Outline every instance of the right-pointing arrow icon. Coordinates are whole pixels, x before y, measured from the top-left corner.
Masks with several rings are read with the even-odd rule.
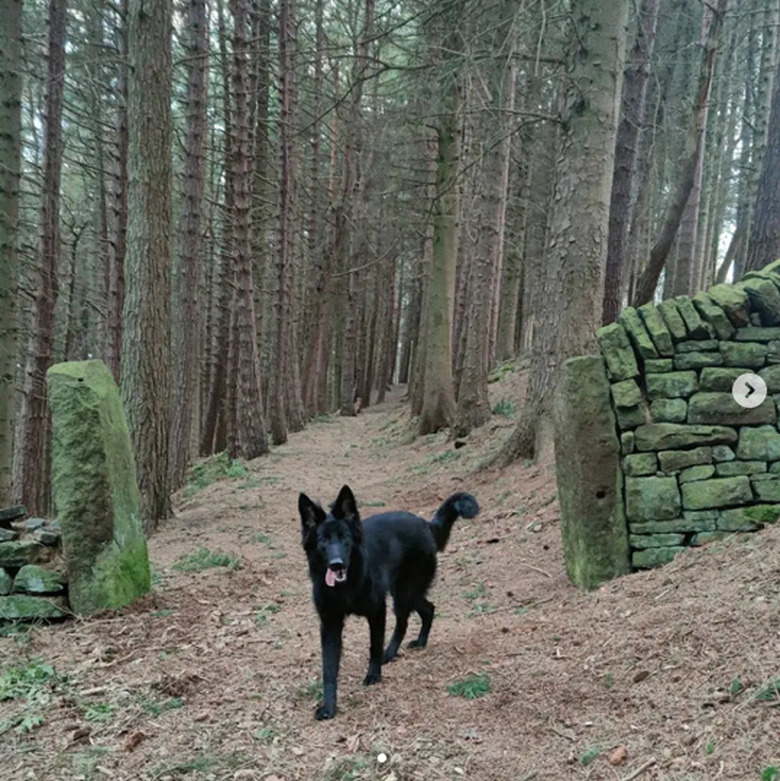
[[[767,387],[765,381],[758,375],[751,373],[745,373],[736,378],[732,386],[732,395],[737,404],[744,408],[752,409],[761,405],[767,396]]]

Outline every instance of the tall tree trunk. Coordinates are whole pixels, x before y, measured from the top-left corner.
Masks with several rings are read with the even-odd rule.
[[[168,3],[150,3],[146,0],[129,0],[129,51],[130,55],[128,119],[129,144],[128,241],[126,264],[126,291],[123,312],[122,366],[121,389],[135,453],[142,504],[142,518],[147,530],[170,513],[168,466],[171,394],[171,245],[172,127],[170,102],[172,73],[171,51],[172,9]]]
[[[773,87],[767,146],[763,156],[753,218],[747,248],[745,271],[756,270],[780,258],[780,57],[778,63]]]
[[[602,322],[606,325],[615,320],[622,306],[626,290],[628,239],[635,200],[634,178],[636,167],[639,134],[644,115],[644,110],[650,73],[650,60],[654,47],[660,0],[642,0],[638,10],[637,31],[624,76],[621,103],[621,118],[618,126],[610,210],[604,306]]]
[[[359,315],[356,304],[361,284],[358,272],[352,274],[349,267],[354,253],[353,221],[355,205],[360,195],[362,187],[360,172],[361,130],[358,126],[360,121],[363,86],[369,69],[368,48],[373,36],[375,8],[375,0],[364,0],[364,25],[356,48],[351,88],[352,96],[349,113],[349,123],[345,130],[344,177],[341,205],[335,230],[342,234],[341,242],[343,266],[348,276],[346,309],[347,317],[343,351],[339,410],[341,415],[350,416],[356,414],[354,394],[356,379],[356,353],[358,341]]]
[[[580,3],[570,36],[568,53],[569,79],[565,100],[544,296],[546,306],[534,334],[529,396],[516,427],[499,455],[499,461],[507,462],[519,456],[544,453],[549,445],[552,394],[561,364],[572,355],[587,354],[595,348],[594,333],[602,318],[610,196],[613,172],[617,119],[624,61],[625,33],[628,5],[626,0],[590,0]]]
[[[482,169],[479,182],[479,198],[475,208],[479,221],[476,231],[477,241],[469,263],[468,308],[464,358],[459,378],[456,412],[453,433],[457,436],[463,436],[489,419],[491,413],[488,396],[488,376],[492,330],[492,312],[498,300],[496,283],[500,276],[503,258],[505,221],[509,174],[508,167],[511,138],[509,122],[504,118],[513,116],[515,81],[514,57],[515,37],[513,30],[516,5],[512,0],[504,0],[496,13],[498,17],[490,47],[496,59],[488,65],[488,71],[483,78],[488,94],[482,102],[480,139],[474,141],[482,147]]]
[[[113,375],[116,382],[120,382],[120,364],[122,340],[122,316],[125,292],[124,267],[127,248],[128,198],[128,152],[129,148],[128,127],[128,35],[127,31],[128,9],[128,0],[122,0],[120,15],[115,27],[115,36],[119,59],[117,74],[117,112],[115,132],[115,153],[112,176],[112,230],[105,333],[106,341],[103,347],[104,360]]]
[[[0,0],[0,129],[0,247],[0,508],[10,504],[13,460],[13,424],[15,408],[16,370],[18,331],[17,294],[19,271],[17,252],[17,237],[21,151],[21,107],[22,85],[20,68],[22,60],[22,0]]]
[[[454,2],[446,14],[432,22],[430,31],[432,47],[440,50],[438,89],[439,109],[436,130],[435,187],[432,215],[433,230],[424,313],[422,338],[418,339],[418,350],[424,344],[425,355],[422,361],[416,355],[416,362],[422,378],[422,406],[417,426],[417,434],[424,435],[452,425],[455,413],[455,401],[452,368],[453,331],[452,324],[455,295],[455,274],[458,249],[458,227],[459,209],[458,186],[460,124],[458,54],[463,48],[456,21],[463,7],[461,2]]]
[[[715,56],[719,45],[721,27],[728,0],[718,0],[718,8],[713,10],[713,16],[702,52],[693,116],[686,143],[685,155],[680,167],[680,174],[673,196],[668,205],[658,239],[651,250],[649,260],[639,280],[631,303],[636,307],[652,300],[658,280],[678,231],[688,198],[694,186],[697,167],[706,126],[706,114],[714,67]]]
[[[184,143],[185,158],[182,191],[183,199],[180,238],[180,251],[173,335],[174,341],[174,378],[169,465],[171,490],[175,490],[182,485],[191,453],[190,446],[196,397],[200,348],[200,312],[198,291],[200,280],[201,248],[201,214],[205,175],[205,158],[208,60],[208,21],[206,0],[188,0],[185,17],[186,48],[188,73],[187,94],[187,121]]]
[[[54,314],[58,291],[58,265],[60,249],[60,185],[63,153],[62,130],[62,114],[65,62],[65,44],[67,28],[67,0],[50,0],[48,15],[49,32],[44,144],[44,167],[43,192],[40,216],[40,232],[36,286],[23,375],[21,405],[16,436],[13,489],[15,501],[25,505],[30,513],[47,514],[50,507],[50,442],[50,419],[46,403],[46,372],[54,360]]]
[[[217,0],[218,37],[222,82],[222,104],[224,128],[223,140],[224,202],[222,212],[222,231],[217,266],[212,277],[213,311],[209,344],[209,378],[201,440],[201,453],[205,455],[223,450],[226,446],[225,433],[228,402],[227,397],[229,358],[231,347],[231,309],[233,304],[235,283],[234,250],[234,156],[235,134],[233,113],[231,107],[231,66],[227,49],[227,37],[222,0]]]
[[[278,445],[286,441],[288,430],[297,431],[303,427],[303,408],[297,340],[297,306],[294,287],[296,187],[295,110],[296,28],[294,0],[280,0],[280,85],[279,89],[280,111],[281,192],[278,249],[276,269],[276,309],[274,363],[269,389],[270,424],[273,442]]]
[[[257,343],[252,272],[251,241],[251,189],[253,170],[251,151],[251,121],[247,83],[249,72],[247,30],[248,19],[247,0],[231,0],[231,11],[234,19],[233,42],[233,75],[235,145],[233,159],[235,246],[235,293],[231,343],[234,358],[232,375],[238,383],[230,389],[229,398],[231,403],[228,415],[228,450],[230,455],[252,459],[269,452],[263,409],[260,357]]]

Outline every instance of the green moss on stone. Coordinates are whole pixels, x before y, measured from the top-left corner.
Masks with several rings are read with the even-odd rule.
[[[723,309],[731,322],[736,327],[747,326],[749,323],[749,303],[747,294],[745,290],[737,286],[724,284],[719,284],[709,289],[708,293],[711,299],[719,306]]]
[[[735,329],[725,311],[719,306],[715,302],[707,293],[700,291],[693,297],[692,301],[695,307],[704,320],[713,328],[719,339],[731,339],[735,333]]]
[[[625,477],[626,513],[627,519],[631,522],[661,520],[676,518],[681,514],[680,494],[676,479],[672,477]]]
[[[639,370],[635,355],[626,331],[621,324],[616,322],[601,328],[596,333],[596,338],[601,352],[606,363],[609,378],[614,381],[618,381],[630,379],[639,375]]]
[[[708,464],[712,462],[714,448],[707,446],[703,446],[688,450],[675,450],[663,451],[658,454],[660,466],[663,471],[669,473],[675,472],[686,467],[699,464]]]
[[[691,395],[697,390],[698,384],[697,374],[693,371],[678,371],[661,374],[654,374],[646,376],[646,388],[648,396],[651,400],[662,398],[686,398]]]
[[[767,351],[766,344],[755,342],[746,342],[724,341],[720,343],[720,353],[722,357],[724,366],[757,369],[763,367],[765,363]]]
[[[53,484],[68,570],[69,594],[74,612],[85,613],[126,604],[149,590],[150,578],[145,539],[140,520],[140,497],[129,433],[117,388],[109,371],[101,361],[56,364],[48,371],[49,399],[53,415]]]
[[[618,317],[618,322],[625,328],[626,332],[638,355],[644,359],[652,359],[660,357],[658,352],[643,321],[634,307],[626,307],[620,313]]]
[[[635,430],[636,446],[639,451],[678,449],[702,445],[731,444],[737,440],[737,432],[732,428],[721,426],[676,424],[672,423],[655,423],[642,426]]]
[[[637,308],[637,311],[647,330],[659,355],[669,357],[674,354],[674,347],[671,334],[663,319],[655,306],[651,303],[647,303]]]
[[[676,354],[673,360],[675,370],[679,371],[686,370],[697,370],[709,366],[720,366],[723,362],[723,358],[719,352],[691,352],[687,353]]]
[[[694,424],[708,424],[741,426],[771,423],[775,423],[777,416],[775,405],[771,398],[767,398],[759,406],[752,408],[745,408],[739,405],[730,392],[700,392],[692,395],[688,402],[688,422]]]
[[[651,416],[654,422],[669,422],[682,423],[686,422],[688,405],[684,399],[670,399],[660,398],[653,401],[650,405],[650,410]]]
[[[709,509],[742,505],[754,501],[749,478],[745,476],[736,476],[725,478],[717,478],[688,483],[681,486],[683,507],[687,510]]]

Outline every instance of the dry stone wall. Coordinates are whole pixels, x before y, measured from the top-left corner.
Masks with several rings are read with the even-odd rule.
[[[605,529],[609,530],[615,555],[608,568],[583,580],[575,576],[583,567],[567,554],[567,567],[573,580],[589,587],[623,569],[650,567],[668,562],[685,547],[755,529],[780,517],[780,435],[777,424],[780,399],[780,260],[732,285],[717,285],[707,292],[623,310],[616,322],[596,332],[609,391],[601,394],[602,403],[611,407],[615,441],[603,430],[587,445],[596,464],[598,448],[619,449],[617,475],[597,473],[580,457],[572,477],[572,445],[556,447],[565,551],[591,552],[604,543]],[[583,358],[567,362],[557,406],[557,439],[562,443],[566,436],[562,428],[577,426],[579,397],[593,397],[592,389],[582,392]],[[592,485],[616,484],[614,503],[604,507],[604,519],[587,527],[573,516]],[[733,382],[744,373],[756,373],[767,383],[767,400],[750,410],[739,405],[732,394]],[[627,543],[615,544],[615,528],[627,532]]]

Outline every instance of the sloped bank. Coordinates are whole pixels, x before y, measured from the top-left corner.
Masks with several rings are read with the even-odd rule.
[[[751,532],[780,517],[780,436],[777,425],[780,396],[780,264],[779,260],[759,272],[750,273],[736,285],[718,285],[704,293],[624,309],[616,322],[597,331],[599,355],[577,357],[566,362],[555,402],[556,457],[564,552],[568,574],[576,584],[589,588],[618,574],[666,563],[687,546],[700,544],[738,532]],[[747,410],[736,403],[731,391],[735,379],[745,373],[756,373],[767,383],[768,397],[758,406]]]

